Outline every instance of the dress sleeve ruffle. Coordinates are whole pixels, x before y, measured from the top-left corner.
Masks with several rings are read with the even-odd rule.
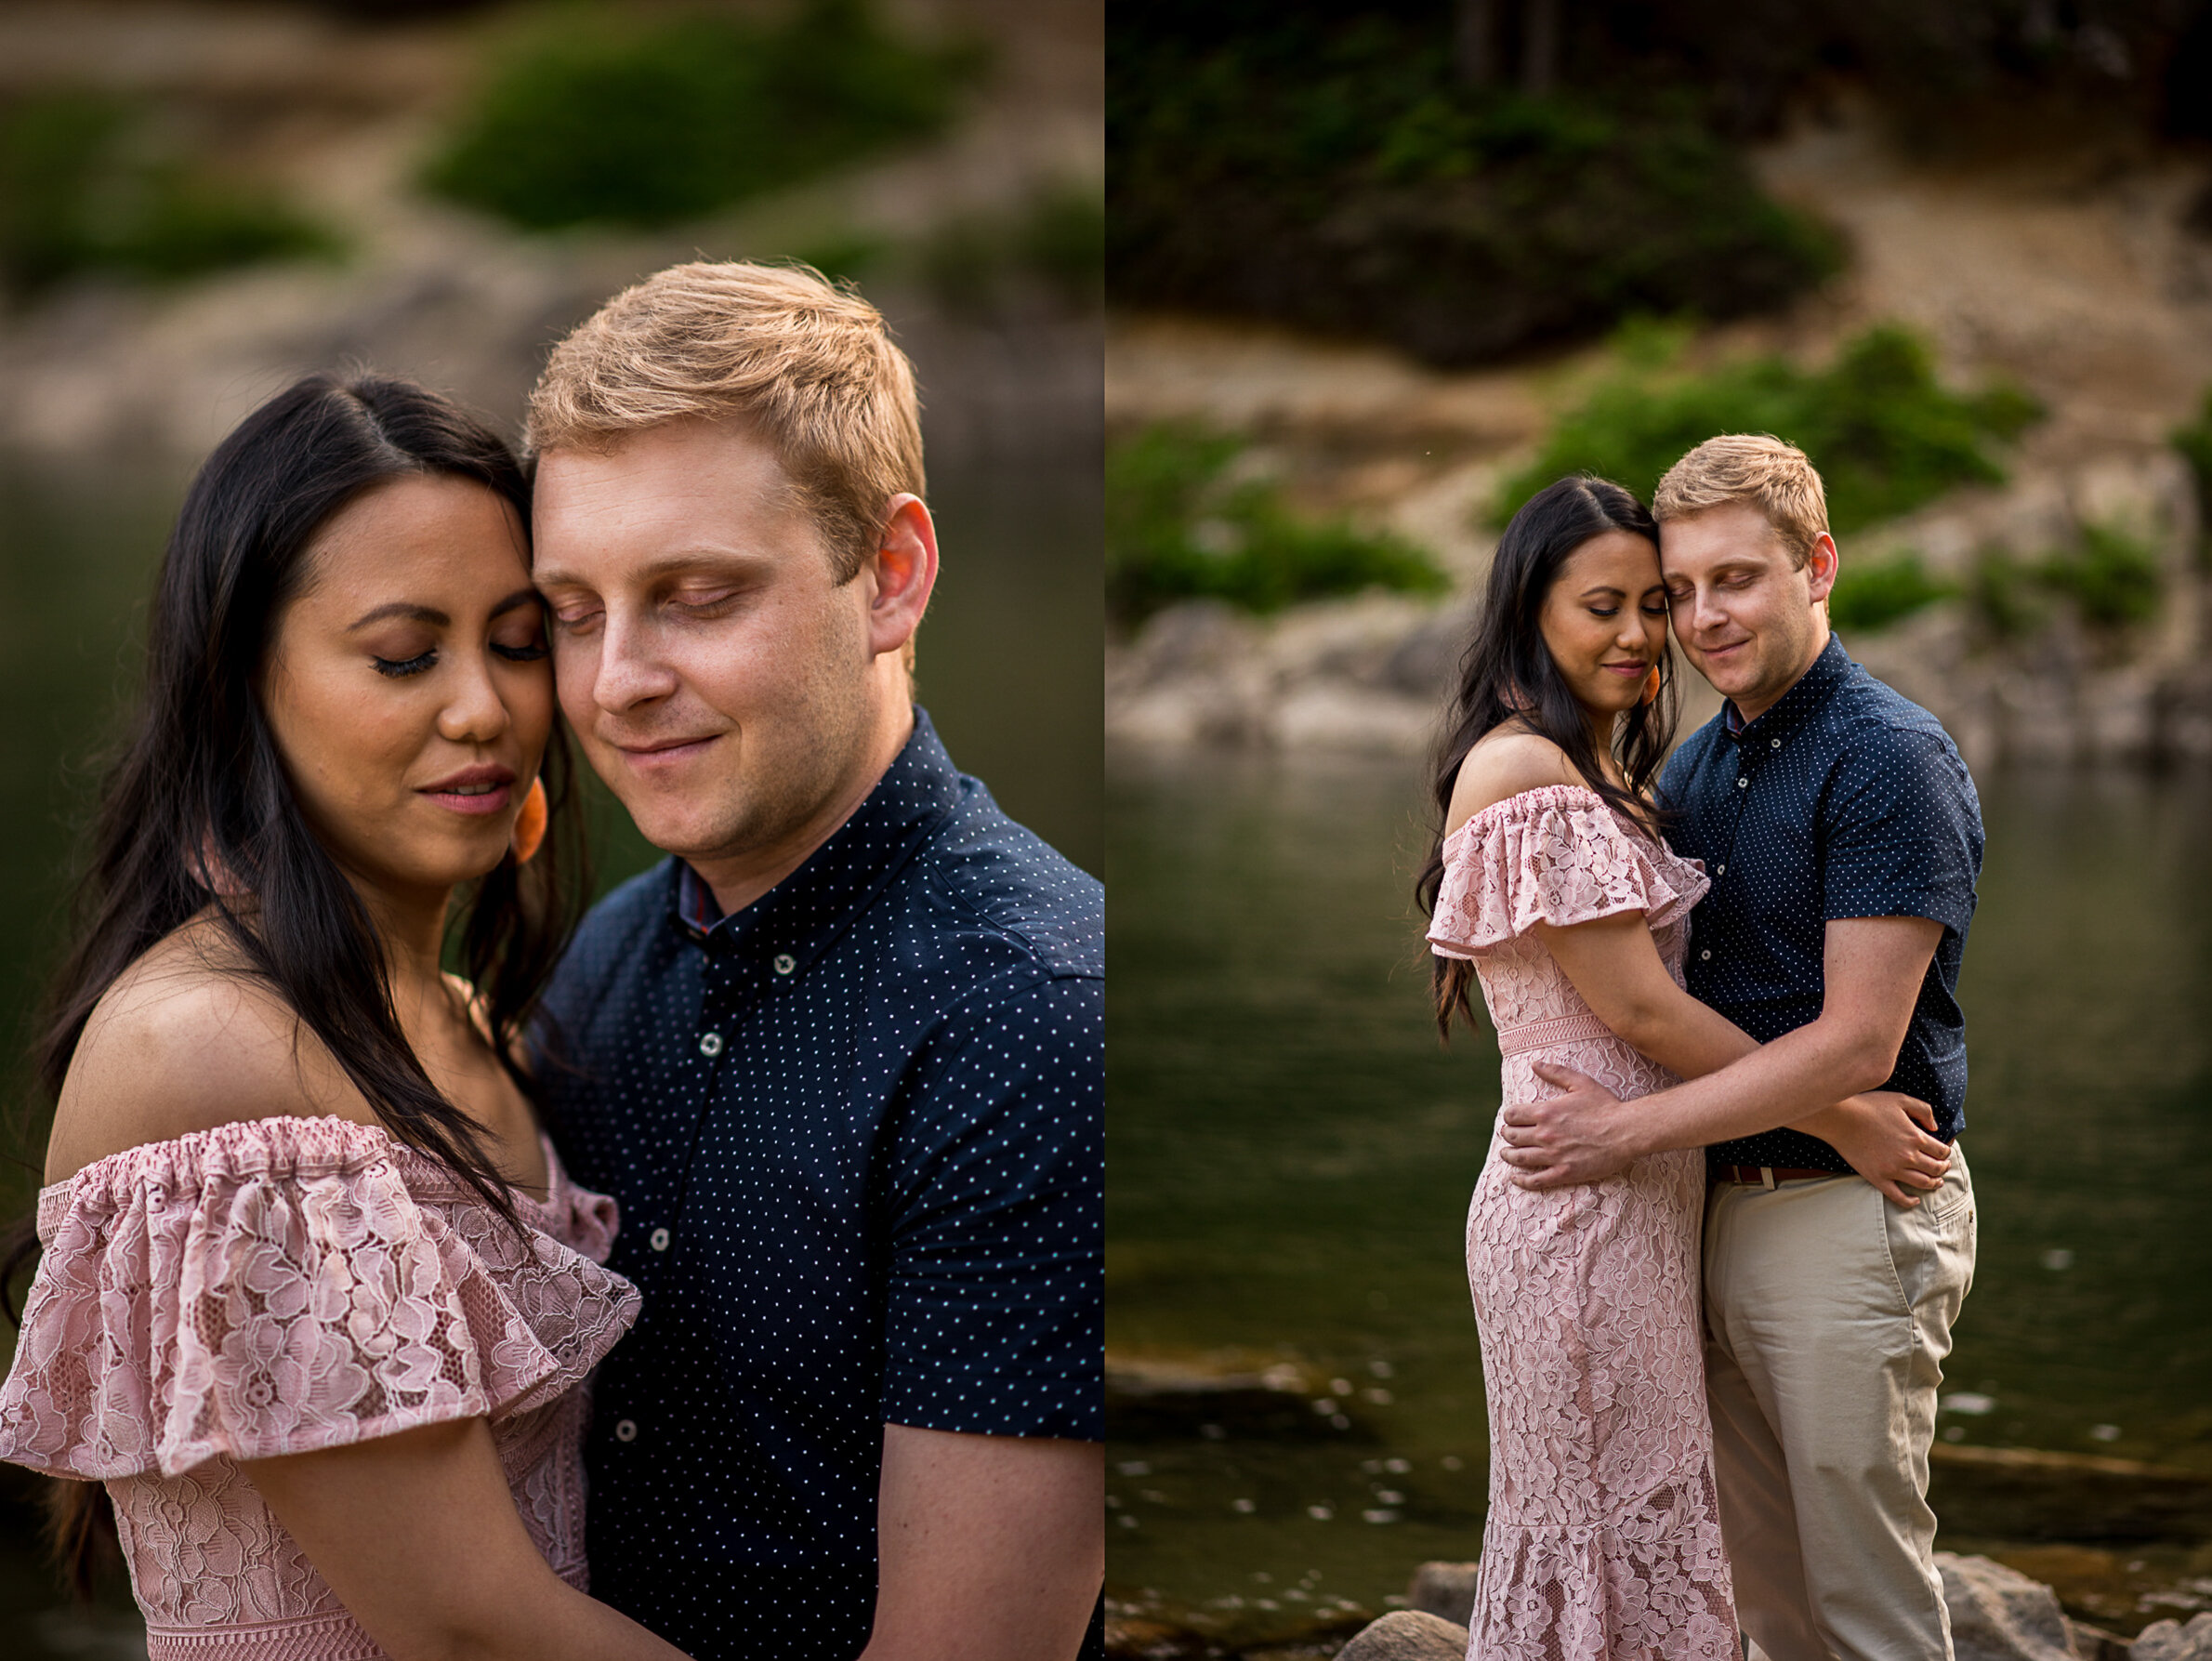
[[[1685,916],[1709,886],[1699,862],[1678,857],[1662,845],[1630,833],[1598,794],[1583,786],[1555,784],[1514,795],[1475,814],[1445,839],[1443,875],[1427,939],[1439,956],[1471,959],[1525,934],[1539,922],[1563,927],[1625,912],[1641,912],[1653,929]]]
[[[443,1420],[517,1414],[577,1386],[637,1316],[639,1293],[600,1264],[613,1233],[612,1202],[558,1185],[549,1206],[522,1201],[522,1212],[556,1210],[559,1230],[597,1251],[576,1252],[536,1226],[519,1233],[430,1159],[376,1128],[333,1117],[246,1120],[110,1155],[41,1195],[39,1231],[46,1250],[26,1303],[15,1363],[0,1396],[0,1457],[54,1475],[90,1479],[179,1474],[217,1455],[246,1459],[335,1447]]]

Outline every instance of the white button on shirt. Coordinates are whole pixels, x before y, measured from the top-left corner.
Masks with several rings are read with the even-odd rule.
[[[652,1231],[648,1242],[652,1249],[656,1252],[664,1252],[668,1248],[670,1242],[670,1233],[665,1227],[658,1227]]]
[[[613,1433],[618,1441],[627,1443],[635,1441],[639,1433],[639,1428],[635,1421],[625,1417],[617,1421],[613,1429]]]
[[[723,1048],[723,1040],[718,1032],[709,1031],[700,1037],[697,1045],[701,1054],[709,1058],[718,1057]]]
[[[771,968],[778,976],[787,976],[794,972],[796,966],[796,958],[791,953],[777,954],[772,960]]]

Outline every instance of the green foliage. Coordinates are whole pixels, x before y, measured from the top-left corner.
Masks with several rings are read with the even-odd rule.
[[[2194,481],[2199,509],[2200,535],[2206,539],[2200,544],[2200,551],[2212,548],[2212,389],[2208,389],[2196,420],[2173,430],[2169,440],[2190,467]]]
[[[787,20],[767,26],[713,13],[643,20],[611,10],[573,10],[524,44],[492,74],[472,110],[425,174],[434,191],[536,231],[598,221],[641,227],[665,226],[813,177],[944,129],[982,62],[974,47],[918,46],[886,30],[862,0],[807,0]]]
[[[977,314],[1002,309],[1023,286],[1040,286],[1071,306],[1097,305],[1103,289],[1104,206],[1097,194],[1073,186],[1043,191],[1013,213],[959,216],[940,223],[919,244],[916,260],[921,276],[941,305],[955,312]]]
[[[1897,326],[1877,326],[1847,345],[1833,367],[1805,372],[1776,357],[1757,357],[1691,374],[1672,367],[1650,326],[1631,335],[1625,364],[1557,423],[1537,460],[1505,483],[1494,509],[1500,524],[1535,492],[1564,475],[1586,470],[1615,481],[1649,500],[1661,476],[1692,447],[1718,433],[1769,433],[1798,445],[1823,473],[1832,527],[1840,534],[1909,511],[1955,483],[2001,481],[2005,472],[1986,452],[1987,442],[2012,438],[2042,411],[2028,394],[2005,387],[1960,396],[1937,383],[1927,349],[1916,336]]]
[[[2034,562],[2022,562],[2002,548],[1986,548],[1978,556],[1965,592],[1972,611],[1988,633],[1999,639],[2017,639],[2032,635],[2047,623],[2054,601],[2069,601],[2082,620],[2094,628],[2113,630],[2149,621],[2157,612],[2164,586],[2154,555],[2140,541],[2108,526],[2084,525],[2079,547],[2052,550]]]
[[[2086,623],[2111,629],[2149,620],[2155,613],[2161,597],[2162,579],[2154,555],[2142,543],[2113,528],[2085,524],[2079,549],[2053,551],[2036,569],[2036,574],[2046,587],[2071,599]]]
[[[1970,609],[1987,632],[2001,640],[2017,639],[2037,631],[2048,618],[2047,597],[2038,590],[2035,573],[2002,547],[1982,548],[1971,568],[1966,593]]]
[[[1441,592],[1447,582],[1420,549],[1391,534],[1362,533],[1340,520],[1311,520],[1291,512],[1271,481],[1236,479],[1231,467],[1245,447],[1242,440],[1185,423],[1156,424],[1110,447],[1105,464],[1108,601],[1118,618],[1132,624],[1162,606],[1185,599],[1216,598],[1254,612],[1270,612],[1297,601],[1378,587],[1415,592]]]
[[[1838,629],[1877,631],[1957,592],[1955,586],[1929,576],[1916,552],[1906,551],[1884,561],[1863,564],[1844,560],[1827,605],[1831,623]]]
[[[1447,25],[1369,17],[1340,28],[1289,15],[1265,29],[1182,36],[1117,20],[1109,59],[1108,128],[1115,188],[1107,257],[1123,301],[1259,315],[1307,328],[1376,335],[1439,364],[1479,363],[1539,342],[1593,335],[1636,310],[1731,316],[1775,305],[1841,267],[1834,235],[1762,194],[1739,152],[1716,134],[1694,101],[1631,83],[1616,94],[1563,93],[1545,98],[1462,85],[1450,61]]]
[[[117,99],[63,90],[16,99],[0,108],[0,287],[27,296],[83,271],[110,271],[155,280],[174,280],[260,261],[338,253],[339,239],[273,195],[239,187],[144,149],[138,112]]]

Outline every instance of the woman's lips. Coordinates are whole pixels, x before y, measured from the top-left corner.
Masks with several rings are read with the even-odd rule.
[[[505,811],[513,798],[516,776],[511,769],[494,764],[469,767],[418,792],[438,804],[455,812],[472,816],[494,815]]]

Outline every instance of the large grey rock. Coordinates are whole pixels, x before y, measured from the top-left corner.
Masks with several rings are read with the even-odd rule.
[[[1336,1661],[1466,1661],[1469,1641],[1468,1629],[1432,1615],[1412,1609],[1390,1612],[1357,1633],[1338,1654]]]
[[[2198,1614],[2184,1627],[2171,1618],[2153,1623],[2141,1630],[2130,1649],[2130,1661],[2212,1661],[2212,1614]]]
[[[1409,1586],[1408,1600],[1413,1610],[1430,1614],[1463,1627],[1470,1626],[1480,1562],[1429,1562],[1418,1566]]]
[[[2056,1593],[2047,1587],[1984,1557],[1939,1552],[1935,1555],[1949,1612],[1955,1661],[2078,1661]]]

